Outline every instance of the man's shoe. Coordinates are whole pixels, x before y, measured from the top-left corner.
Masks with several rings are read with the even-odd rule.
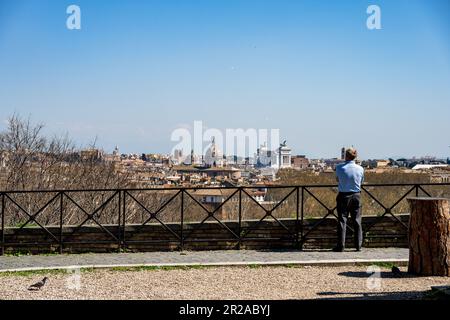
[[[344,250],[344,248],[340,247],[335,247],[331,250],[334,252],[343,252]]]
[[[356,248],[355,252],[356,251],[357,252],[361,252],[362,248]]]

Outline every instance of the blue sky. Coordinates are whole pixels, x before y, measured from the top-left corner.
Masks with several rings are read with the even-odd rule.
[[[48,133],[68,133],[79,145],[85,145],[97,137],[97,143],[110,152],[117,143],[122,152],[169,152],[175,143],[170,141],[171,132],[178,127],[192,127],[195,120],[201,120],[206,126],[217,128],[278,128],[295,153],[315,157],[339,156],[340,147],[353,145],[359,149],[362,158],[434,155],[442,157],[450,156],[450,1],[389,0],[353,1],[186,0],[112,1],[0,0],[0,127],[4,127],[6,118],[15,112],[46,124]],[[81,30],[68,30],[66,9],[71,3],[81,7]],[[381,7],[381,30],[368,30],[366,9],[371,3]]]

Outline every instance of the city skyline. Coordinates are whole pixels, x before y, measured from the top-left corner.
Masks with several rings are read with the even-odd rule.
[[[139,157],[143,155],[162,155],[172,157],[180,156],[181,157],[187,159],[192,155],[201,158],[207,154],[208,150],[211,146],[211,143],[206,142],[203,147],[204,147],[203,152],[199,153],[180,153],[181,150],[175,149],[171,152],[157,152],[150,150],[144,150],[133,152],[122,152],[120,148],[116,145],[113,150],[108,150],[100,146],[94,146],[94,150],[100,150],[106,154],[111,155],[125,155],[129,156],[133,155]],[[450,157],[440,157],[433,155],[414,155],[409,157],[401,156],[391,156],[381,157],[365,158],[358,156],[357,160],[373,160],[380,159],[387,160],[391,159],[396,160],[400,159],[419,160],[448,160]],[[354,147],[352,146],[344,146],[339,148],[336,154],[329,157],[325,157],[321,156],[317,157],[311,157],[307,154],[301,154],[292,149],[291,156],[299,156],[317,160],[326,159],[342,159],[343,150],[349,147]],[[255,159],[257,158],[257,153],[252,154],[247,157],[242,157],[235,154],[220,152],[224,159],[229,159],[234,158],[242,160],[246,158]],[[80,150],[88,150],[93,148],[88,146],[86,147],[80,147]],[[276,152],[278,148],[268,148],[267,151]],[[264,145],[260,145],[262,148]]]
[[[78,144],[86,146],[97,137],[99,146],[111,152],[117,144],[124,153],[150,152],[169,153],[175,143],[170,140],[171,133],[178,128],[191,129],[194,121],[201,120],[208,126],[224,130],[228,128],[280,129],[280,140],[286,139],[294,154],[304,154],[311,158],[338,158],[340,147],[355,145],[363,159],[432,156],[445,159],[449,156],[448,125],[450,118],[450,5],[448,1],[358,1],[346,2],[326,1],[319,3],[312,1],[154,1],[150,2],[92,1],[4,1],[0,2],[0,130],[5,129],[5,120],[14,113],[45,123],[48,135],[68,133]],[[375,4],[381,8],[382,30],[370,30],[366,28],[367,6]],[[81,30],[68,30],[66,9],[71,3],[81,7]]]

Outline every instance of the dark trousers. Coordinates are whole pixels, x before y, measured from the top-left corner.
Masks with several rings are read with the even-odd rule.
[[[354,238],[355,248],[360,249],[362,245],[362,237],[361,214],[361,208],[360,193],[344,193],[340,192],[337,197],[338,228],[338,243],[337,247],[342,249],[345,248],[346,230],[347,221],[349,213],[353,222],[354,234]]]

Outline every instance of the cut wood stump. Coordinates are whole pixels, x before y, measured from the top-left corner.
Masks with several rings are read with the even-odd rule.
[[[450,222],[449,199],[440,198],[417,197],[408,199],[411,211],[409,225],[408,237],[409,245],[409,257],[408,272],[419,275],[434,276],[450,276]]]

